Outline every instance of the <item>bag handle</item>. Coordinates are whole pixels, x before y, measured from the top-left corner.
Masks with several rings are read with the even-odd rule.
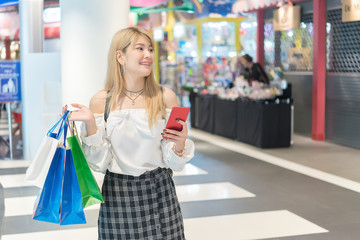
[[[65,123],[66,123],[70,114],[71,113],[67,110],[54,126],[47,132],[47,136],[50,136],[59,140],[60,137],[65,127]],[[60,125],[58,133],[54,135],[55,134],[52,134],[55,129],[59,124],[60,122]]]
[[[64,125],[65,126],[63,132],[64,130],[64,147],[66,150],[66,144],[67,132],[68,124],[68,120],[67,120]]]
[[[76,125],[74,121],[68,121],[69,128],[70,130],[71,136],[78,135],[79,135],[77,130]]]

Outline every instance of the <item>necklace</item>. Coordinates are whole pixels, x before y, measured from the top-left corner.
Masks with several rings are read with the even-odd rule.
[[[131,91],[125,88],[125,91],[135,94],[142,92],[144,89],[142,89],[138,91]]]
[[[143,89],[139,91],[137,96],[134,98],[132,98],[129,96],[124,92],[123,92],[125,96],[129,98],[132,102],[132,106],[133,105],[135,104],[135,100],[143,93]]]

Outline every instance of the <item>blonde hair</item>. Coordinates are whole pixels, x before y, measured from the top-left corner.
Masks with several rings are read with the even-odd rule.
[[[109,109],[116,107],[117,97],[123,93],[125,86],[124,69],[122,69],[122,65],[117,61],[116,53],[119,49],[122,53],[126,53],[127,48],[141,36],[148,40],[150,44],[154,47],[154,43],[152,37],[148,33],[141,29],[136,27],[128,27],[117,32],[114,36],[111,43],[108,55],[108,65],[105,88],[108,93],[107,97],[110,97]],[[157,121],[159,117],[165,118],[166,114],[161,86],[155,82],[153,71],[151,71],[150,75],[145,78],[144,94],[146,101],[146,109],[148,113],[148,123],[150,128]]]

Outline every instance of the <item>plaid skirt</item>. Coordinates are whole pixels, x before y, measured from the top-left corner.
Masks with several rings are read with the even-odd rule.
[[[108,171],[105,176],[102,191],[105,202],[101,204],[98,221],[98,235],[101,240],[138,239],[145,240],[181,240],[185,239],[184,233],[183,220],[172,177],[170,170],[163,168],[159,168],[152,171],[149,171],[137,177],[113,173]]]

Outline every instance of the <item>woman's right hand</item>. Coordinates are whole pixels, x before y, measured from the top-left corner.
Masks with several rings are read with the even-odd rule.
[[[86,123],[94,121],[94,116],[90,109],[84,105],[83,105],[75,103],[74,104],[70,104],[74,107],[79,109],[77,110],[71,111],[69,118],[70,121],[82,121]],[[67,109],[68,107],[66,106],[64,107],[63,108],[63,114]]]
[[[82,121],[86,124],[87,134],[88,136],[96,133],[97,130],[96,123],[94,115],[89,108],[84,105],[83,105],[75,103],[74,104],[70,104],[74,107],[79,109],[77,110],[71,111],[71,113],[69,117],[69,121]],[[62,114],[64,114],[68,107],[67,108],[67,104],[62,110]]]

